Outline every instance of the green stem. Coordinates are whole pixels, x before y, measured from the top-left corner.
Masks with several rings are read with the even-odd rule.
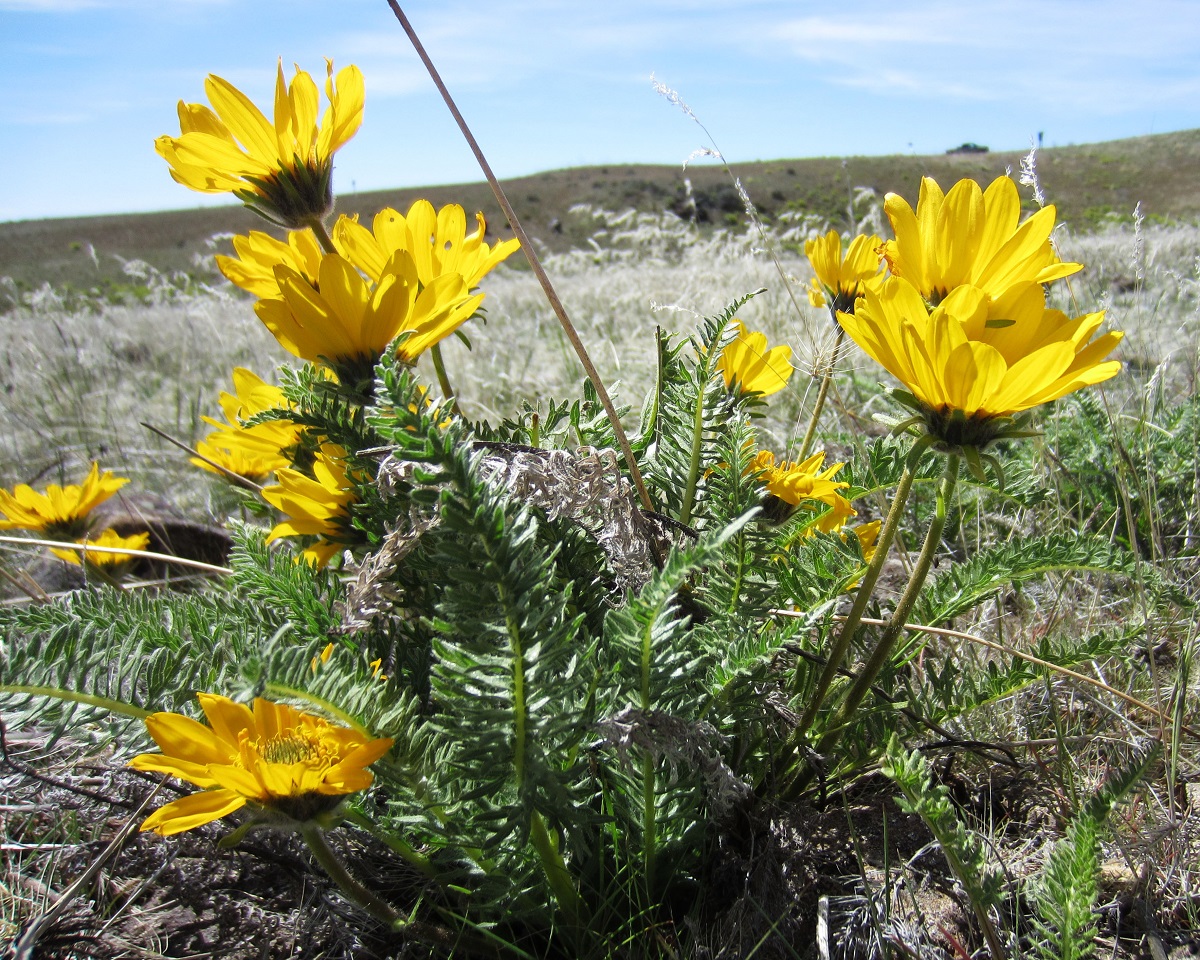
[[[378,920],[393,929],[402,929],[405,925],[399,912],[371,892],[351,875],[326,841],[323,830],[314,825],[307,824],[299,831],[316,860],[347,897],[360,906]]]
[[[845,333],[841,325],[837,323],[837,335],[831,359],[824,369],[813,412],[801,443],[797,461],[802,462],[808,457],[819,421],[828,393],[832,379],[833,371],[836,365],[845,337]]]
[[[653,756],[647,752],[642,761],[643,793],[643,844],[644,874],[649,902],[654,902],[653,898],[657,837],[655,794],[655,764]],[[651,706],[650,675],[651,671],[653,634],[650,626],[643,628],[640,670],[641,674],[641,705],[644,716],[648,716]]]
[[[367,817],[356,811],[343,811],[344,818],[367,832],[386,845],[424,875],[432,879],[438,879],[438,873],[427,857],[415,850],[403,839],[382,831]]]
[[[437,379],[444,398],[450,402],[453,413],[457,416],[462,417],[462,412],[459,406],[455,392],[447,373],[439,343],[433,345],[430,349],[430,354],[434,367]]]
[[[918,442],[910,453],[894,493],[891,505],[878,539],[876,549],[857,589],[854,600],[830,653],[824,669],[793,738],[797,742],[810,728],[838,671],[842,666],[883,567],[899,526],[915,478],[916,464],[928,443]]]
[[[334,254],[339,253],[324,223],[321,219],[315,217],[305,223],[313,232],[321,246],[327,254]]]
[[[76,692],[60,688],[36,685],[0,684],[0,694],[27,694],[50,697],[71,702],[83,703],[137,719],[144,719],[150,716],[152,712],[121,701]]]
[[[699,477],[702,448],[704,419],[703,415],[707,376],[699,376],[700,383],[694,412],[689,460],[689,467],[679,521],[685,525],[690,524],[695,495]]]
[[[558,903],[573,924],[578,924],[582,910],[582,901],[560,852],[557,838],[551,836],[541,815],[535,810],[532,815],[530,827],[531,841],[540,858],[547,879]]]
[[[938,488],[935,513],[927,532],[926,538],[907,585],[879,641],[839,708],[837,720],[830,731],[822,739],[818,752],[840,735],[840,729],[850,720],[878,675],[886,664],[896,641],[904,631],[909,616],[918,598],[941,542],[941,536],[947,517],[948,505],[956,485],[960,462],[957,454],[948,454],[942,481]]]
[[[938,489],[935,515],[931,521],[922,550],[912,571],[908,583],[875,648],[842,702],[834,719],[816,746],[815,753],[822,756],[840,737],[842,730],[852,717],[889,657],[896,641],[904,630],[909,615],[919,595],[939,545],[946,519],[947,505],[956,484],[959,466],[959,456],[951,454],[947,456],[946,469]],[[811,763],[806,763],[781,793],[784,798],[793,799],[810,783],[816,771]],[[919,456],[915,447],[905,471],[911,473]],[[847,620],[839,637],[839,648],[843,647],[842,640],[850,635],[846,629],[852,624]],[[826,673],[836,672],[838,664],[831,658],[826,665]],[[856,629],[861,621],[862,611],[856,597],[855,609],[859,612],[853,625]],[[799,729],[802,733],[808,730],[803,724]]]

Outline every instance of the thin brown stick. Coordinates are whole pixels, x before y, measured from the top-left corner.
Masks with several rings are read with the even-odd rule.
[[[405,32],[463,134],[501,208],[508,220],[554,312],[584,368],[608,416],[630,472],[631,479],[646,510],[653,510],[653,505],[614,405],[576,330],[569,318],[525,231],[483,153],[405,14],[396,0],[386,0]]]
[[[1163,712],[1150,704],[1123,692],[1101,681],[1005,645],[966,632],[911,623],[905,623],[903,629],[933,635],[966,640],[980,645],[1027,661],[1033,664],[1095,687],[1113,695],[1131,705],[1149,712],[1161,720],[1166,720]],[[776,609],[768,612],[772,616],[800,618],[806,616],[802,612]],[[862,617],[860,623],[878,626],[886,626],[888,621],[882,619]],[[1186,725],[1182,725],[1180,729],[1200,741],[1200,732]],[[834,620],[844,620],[842,616],[834,616]]]

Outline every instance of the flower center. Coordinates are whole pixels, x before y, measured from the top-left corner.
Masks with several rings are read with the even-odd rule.
[[[319,742],[304,736],[297,730],[258,742],[258,754],[269,763],[291,764],[304,762],[313,765],[328,759],[326,751]]]

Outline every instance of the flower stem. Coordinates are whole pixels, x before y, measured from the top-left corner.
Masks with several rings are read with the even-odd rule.
[[[459,406],[454,389],[449,379],[439,344],[434,344],[430,349],[430,354],[440,388],[445,399],[450,401],[453,413],[457,416],[462,417],[462,412]]]
[[[841,705],[833,729],[823,737],[818,753],[825,744],[840,735],[839,729],[851,718],[890,656],[894,644],[904,630],[908,618],[923,586],[941,541],[941,535],[947,519],[948,505],[956,485],[960,461],[957,454],[947,454],[944,474],[937,492],[935,513],[927,532],[926,538],[907,585],[878,643]]]
[[[438,876],[437,871],[427,857],[415,850],[401,838],[382,831],[366,816],[356,811],[347,811],[342,814],[346,820],[361,828],[386,845],[424,875],[435,880]]]
[[[890,508],[879,536],[875,552],[858,586],[854,600],[827,660],[825,668],[810,699],[795,735],[796,739],[807,732],[821,707],[830,686],[841,667],[863,616],[896,534],[915,478],[916,464],[925,445],[919,442],[920,450],[915,446],[908,458],[903,472],[895,490]]]
[[[819,421],[828,393],[832,378],[833,371],[839,358],[845,335],[843,328],[837,323],[837,334],[831,359],[823,371],[819,390],[811,417],[800,447],[797,461],[802,462],[808,457]]]
[[[316,860],[346,896],[392,930],[421,942],[446,948],[479,946],[467,935],[458,934],[438,924],[408,919],[390,905],[372,893],[351,875],[326,841],[323,830],[317,825],[310,823],[301,827],[301,835]]]
[[[387,903],[372,893],[350,874],[329,845],[322,829],[310,824],[301,827],[301,835],[316,860],[326,872],[338,885],[345,895],[381,922],[393,928],[401,918],[401,914]]]
[[[305,224],[313,231],[313,232],[320,244],[327,254],[336,254],[338,251],[323,221],[320,218],[314,217]]]
[[[941,536],[947,517],[948,505],[956,485],[960,462],[957,454],[948,454],[942,479],[938,487],[935,514],[930,523],[923,546],[904,591],[877,644],[839,707],[835,718],[816,746],[816,753],[821,756],[840,739],[847,723],[851,720],[876,678],[888,661],[896,641],[905,629],[908,617],[919,595],[941,542]],[[794,797],[809,783],[815,772],[811,764],[807,764],[787,788],[786,795]]]
[[[694,412],[688,474],[679,518],[679,522],[685,525],[690,524],[699,477],[703,441],[705,392],[707,385],[707,370],[703,368],[701,372],[699,388]]]

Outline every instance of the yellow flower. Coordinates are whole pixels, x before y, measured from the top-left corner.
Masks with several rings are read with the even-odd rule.
[[[1002,424],[994,422],[1113,376],[1122,368],[1118,361],[1105,359],[1122,339],[1120,331],[1094,337],[1104,317],[1103,311],[1072,319],[1059,311],[1045,308],[1041,286],[1032,282],[1011,286],[1003,297],[990,304],[984,291],[972,286],[956,287],[931,314],[918,290],[904,278],[892,277],[877,290],[867,289],[854,314],[841,313],[838,318],[847,334],[903,384],[917,402],[931,434],[950,446],[981,446],[994,439]]]
[[[281,389],[265,382],[250,370],[238,367],[233,372],[233,381],[236,393],[221,392],[219,401],[225,416],[225,422],[205,416],[201,419],[218,429],[196,445],[197,452],[238,475],[257,483],[264,479],[273,471],[291,464],[290,451],[300,442],[301,428],[287,420],[270,421],[247,427],[242,425],[241,421],[269,410],[288,410],[290,405]],[[192,458],[191,463],[213,472],[221,473],[202,459]]]
[[[222,444],[223,437],[230,435],[215,431],[207,440],[198,441],[195,446],[198,456],[188,458],[192,464],[228,480],[232,474],[259,485],[267,479],[273,471],[290,463],[288,459],[278,454],[263,456]]]
[[[765,396],[777,393],[785,387],[793,371],[790,364],[791,348],[785,345],[778,346],[768,350],[766,335],[760,332],[748,332],[741,320],[734,320],[739,335],[723,349],[716,368],[723,373],[727,387],[743,393],[755,393]]]
[[[262,497],[289,518],[273,527],[267,542],[288,536],[318,537],[316,543],[304,550],[302,555],[310,562],[323,567],[348,540],[349,532],[349,505],[358,500],[344,462],[345,450],[332,444],[325,444],[317,452],[310,477],[290,467],[276,470],[277,485],[262,490]]]
[[[279,298],[282,294],[275,275],[275,267],[280,264],[285,265],[316,286],[322,251],[311,229],[291,230],[285,242],[260,231],[252,231],[247,235],[233,236],[232,243],[237,257],[216,255],[217,266],[225,277],[237,286],[260,298]]]
[[[750,470],[760,472],[760,481],[766,488],[768,495],[763,514],[769,519],[780,522],[790,516],[792,509],[804,501],[813,501],[825,504],[833,509],[820,518],[816,527],[827,532],[841,527],[848,517],[856,515],[849,502],[839,491],[849,486],[846,482],[832,480],[845,464],[840,462],[823,469],[825,453],[819,451],[800,463],[786,461],[776,465],[774,454],[765,450],[759,452],[750,465]]]
[[[458,204],[445,205],[436,214],[430,201],[422,199],[412,203],[406,216],[391,208],[385,208],[375,215],[370,232],[353,218],[340,217],[334,227],[333,236],[335,244],[353,264],[378,283],[395,251],[406,250],[412,255],[420,284],[425,287],[444,274],[456,274],[462,277],[468,289],[475,288],[486,274],[520,247],[516,238],[489,246],[484,240],[486,225],[482,212],[476,214],[477,229],[467,236],[465,210]]]
[[[860,296],[864,285],[870,282],[879,274],[882,261],[878,250],[882,242],[877,235],[858,235],[851,241],[844,259],[842,255],[842,238],[837,231],[831,230],[824,236],[806,241],[805,252],[815,274],[809,289],[809,301],[815,307],[827,306],[831,300],[833,310],[852,311],[855,299]]]
[[[0,489],[0,529],[24,529],[35,532],[41,532],[53,539],[76,540],[89,530],[88,513],[130,481],[126,478],[118,478],[108,471],[100,474],[98,463],[94,462],[82,485],[49,485],[44,494],[36,492],[28,484],[19,484],[11,492]]]
[[[869,565],[877,551],[877,540],[882,524],[882,520],[877,520],[856,526],[852,531],[858,541],[863,560]],[[861,580],[861,575],[851,580],[846,586],[846,591],[851,590],[858,586]],[[843,533],[843,539],[847,536]]]
[[[983,192],[973,179],[962,179],[945,194],[932,178],[923,178],[916,212],[896,193],[885,196],[885,210],[896,237],[882,245],[881,252],[893,275],[909,281],[932,306],[940,303],[954,288],[965,283],[978,287],[990,301],[998,300],[1013,286],[1029,282],[1046,283],[1082,270],[1081,264],[1060,262],[1049,241],[1055,219],[1055,207],[1049,204],[1020,224],[1020,198],[1015,184],[1006,176],[1000,176]]]
[[[863,560],[870,563],[876,553],[878,536],[882,525],[882,520],[876,520],[857,526],[852,530],[859,542]]]
[[[133,769],[166,773],[205,789],[160,807],[143,822],[141,829],[167,836],[205,825],[249,804],[301,823],[334,809],[344,795],[367,788],[374,779],[367,767],[386,753],[394,742],[387,738],[376,739],[282,704],[256,697],[252,709],[219,695],[199,692],[198,699],[210,726],[179,714],[158,712],[145,719],[147,730],[163,752],[140,754],[128,763]]]
[[[389,343],[405,330],[411,334],[397,349],[397,356],[406,363],[413,363],[421,352],[448,336],[476,311],[483,295],[470,296],[462,276],[447,273],[421,289],[413,257],[402,249],[391,256],[375,285],[365,280],[350,262],[338,254],[326,254],[320,262],[317,286],[286,264],[275,268],[282,299],[259,300],[254,310],[284,348],[301,359],[330,364],[343,382],[352,383],[359,377],[368,376]]]
[[[162,136],[155,141],[155,149],[170,165],[172,178],[185,186],[204,193],[232,192],[255,212],[285,227],[299,227],[324,216],[332,206],[332,159],[335,152],[353,137],[362,121],[364,86],[361,71],[353,65],[339,71],[335,85],[332,62],[327,60],[326,96],[329,104],[318,124],[319,91],[311,76],[298,68],[290,85],[285,82],[281,60],[278,65],[273,123],[239,90],[220,77],[209,75],[204,84],[212,107],[179,102],[180,137]]]
[[[118,554],[105,552],[78,551],[52,548],[50,552],[61,559],[73,565],[80,565],[81,561],[89,566],[107,569],[110,573],[124,565],[132,562],[134,553],[143,551],[149,546],[150,534],[145,532],[124,537],[112,529],[106,529],[96,536],[79,538],[76,542],[86,545],[128,550],[131,554]]]

